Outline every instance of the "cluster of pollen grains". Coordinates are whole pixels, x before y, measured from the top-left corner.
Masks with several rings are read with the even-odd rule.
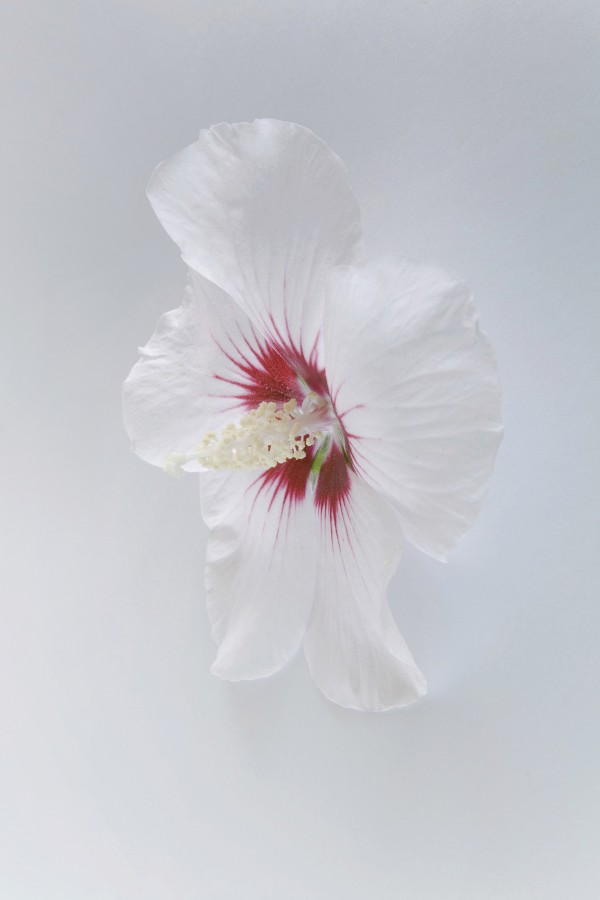
[[[320,431],[311,431],[310,420],[297,405],[296,400],[292,398],[280,408],[273,402],[263,402],[255,409],[246,414],[238,423],[226,425],[218,436],[214,431],[205,435],[192,453],[170,453],[164,468],[171,474],[179,475],[186,462],[196,461],[206,468],[217,469],[267,469],[289,460],[306,458],[306,449],[323,436]]]

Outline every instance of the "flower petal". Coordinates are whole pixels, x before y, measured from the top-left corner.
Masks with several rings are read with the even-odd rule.
[[[293,344],[301,351],[310,352],[321,327],[323,297],[320,288],[322,273],[335,264],[350,262],[360,236],[359,210],[340,159],[308,129],[289,123],[261,118],[250,124],[220,124],[201,132],[199,140],[156,168],[148,188],[148,196],[160,221],[181,250],[188,265],[229,293],[269,338]]]
[[[207,550],[206,577],[208,611],[212,624],[212,635],[220,647],[211,671],[227,680],[252,679],[269,675],[280,669],[296,652],[301,643],[313,602],[318,544],[318,531],[313,503],[303,501],[311,460],[292,460],[258,476],[256,472],[211,473],[200,476],[202,514],[211,531]],[[286,468],[292,473],[292,488],[282,477]]]
[[[402,536],[396,516],[374,490],[352,473],[349,492],[334,522],[325,515],[321,524],[321,547],[315,603],[304,643],[305,654],[313,678],[326,697],[342,706],[373,711],[406,705],[426,693],[426,684],[397,628],[385,598],[386,588],[399,560]]]
[[[162,467],[168,455],[174,451],[185,452],[192,450],[207,431],[218,428],[224,422],[237,418],[245,396],[247,357],[254,359],[261,351],[261,344],[248,318],[235,302],[217,286],[192,272],[185,300],[182,306],[163,315],[152,338],[140,352],[141,356],[123,385],[123,403],[125,426],[136,452],[143,460]],[[185,467],[191,470],[199,468],[194,462]]]
[[[499,384],[494,356],[487,338],[481,333],[471,295],[466,286],[435,268],[408,262],[398,264],[386,262],[367,268],[344,268],[332,273],[324,326],[324,345],[328,379],[336,407],[350,438],[355,467],[368,483],[391,499],[406,537],[420,549],[440,559],[458,542],[477,514],[491,474],[502,433]]]

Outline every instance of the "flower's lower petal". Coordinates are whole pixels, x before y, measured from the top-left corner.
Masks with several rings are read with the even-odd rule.
[[[386,601],[386,588],[399,560],[402,536],[396,517],[374,490],[352,474],[348,494],[333,520],[325,514],[321,522],[321,547],[315,603],[304,643],[305,654],[313,678],[326,697],[342,706],[372,711],[407,705],[425,693],[426,684],[396,626]]]
[[[295,654],[301,644],[313,601],[318,543],[316,516],[312,503],[290,497],[278,480],[255,472],[207,473],[200,477],[202,514],[211,531],[207,550],[206,571],[207,601],[213,636],[219,647],[212,671],[220,677],[232,681],[262,677],[276,672]],[[302,463],[294,460],[281,465],[301,467]]]
[[[331,277],[324,331],[324,346],[329,384],[340,416],[350,437],[355,466],[366,481],[389,498],[399,517],[405,537],[424,551],[442,560],[469,527],[477,513],[490,478],[502,434],[499,384],[494,356],[488,340],[479,330],[476,312],[468,289],[438,269],[410,262],[381,264],[363,269],[350,267],[337,270]]]
[[[153,337],[141,351],[141,357],[124,383],[123,402],[125,425],[135,451],[142,459],[162,467],[171,452],[191,452],[206,432],[238,417],[240,408],[246,399],[248,380],[248,360],[261,353],[261,344],[249,319],[236,303],[218,287],[192,272],[184,304],[162,316]],[[190,463],[185,468],[198,468],[198,464]]]
[[[148,189],[150,201],[163,226],[180,248],[189,266],[231,294],[269,339],[292,344],[309,355],[318,336],[322,315],[321,275],[333,265],[350,261],[360,237],[359,209],[347,182],[343,164],[324,142],[303,126],[262,118],[250,124],[219,124],[201,132],[199,140],[156,168]]]

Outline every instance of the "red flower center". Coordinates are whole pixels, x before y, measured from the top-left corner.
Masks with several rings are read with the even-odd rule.
[[[305,459],[291,459],[265,471],[259,477],[260,489],[272,490],[273,498],[282,492],[286,505],[304,501],[311,483],[314,487],[314,504],[323,517],[327,517],[334,528],[346,502],[350,489],[350,471],[353,467],[348,437],[335,413],[333,402],[330,396],[325,370],[318,365],[315,347],[308,356],[291,342],[260,341],[257,335],[254,345],[245,340],[243,347],[235,346],[235,354],[227,353],[228,358],[235,365],[240,377],[226,379],[236,392],[231,395],[247,410],[255,409],[261,402],[273,402],[281,406],[293,398],[301,406],[307,395],[312,392],[326,402],[332,410],[336,426],[333,433],[326,435],[320,443],[306,448]]]

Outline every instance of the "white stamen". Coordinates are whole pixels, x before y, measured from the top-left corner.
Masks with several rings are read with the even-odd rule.
[[[227,424],[222,430],[220,436],[211,431],[204,436],[192,453],[174,452],[168,455],[164,467],[170,475],[180,475],[186,462],[196,461],[206,468],[217,469],[267,469],[291,459],[302,459],[306,457],[306,449],[322,438],[323,434],[319,427],[328,425],[327,406],[317,395],[310,393],[300,409],[293,398],[278,409],[274,402],[263,402],[255,409],[250,411],[237,424]]]

